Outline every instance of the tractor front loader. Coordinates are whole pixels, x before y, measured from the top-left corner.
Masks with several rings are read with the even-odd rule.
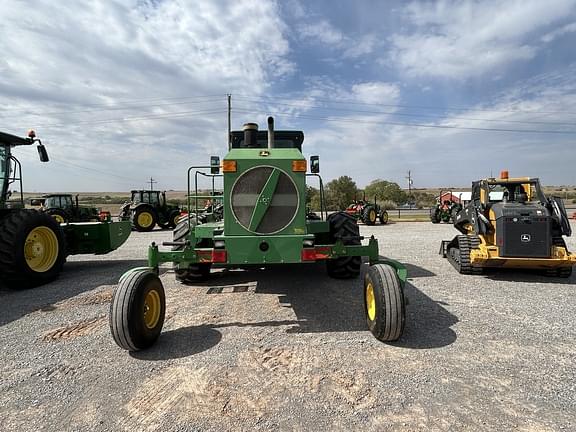
[[[218,156],[213,156],[209,165],[189,167],[188,174],[189,211],[173,232],[173,241],[162,243],[172,250],[162,250],[154,243],[148,248],[148,267],[130,270],[122,276],[113,297],[110,312],[110,328],[113,339],[123,349],[134,351],[151,347],[160,335],[164,320],[166,299],[163,286],[159,276],[159,264],[172,262],[176,279],[183,282],[196,283],[209,278],[212,266],[242,267],[325,262],[328,275],[335,278],[357,278],[360,273],[363,256],[368,257],[370,265],[364,281],[364,309],[368,327],[376,338],[382,341],[394,341],[401,337],[405,324],[405,309],[404,286],[407,275],[406,267],[396,261],[380,258],[377,240],[372,236],[364,245],[355,218],[345,212],[336,212],[326,217],[325,204],[321,206],[321,217],[309,217],[306,207],[306,179],[313,176],[319,178],[321,198],[323,194],[318,155],[310,157],[310,173],[301,151],[304,134],[300,131],[274,131],[273,118],[268,118],[268,131],[259,132],[255,123],[245,124],[243,130],[231,132],[228,152],[221,164]],[[223,177],[223,194],[219,196],[223,205],[223,220],[204,221],[196,217],[202,210],[195,204],[215,195],[199,196],[191,192],[190,177],[199,175]],[[198,191],[197,183],[193,190]]]
[[[503,171],[499,179],[491,178],[472,183],[472,198],[469,204],[455,215],[454,226],[461,234],[449,241],[442,241],[440,252],[461,274],[482,274],[485,268],[505,268],[538,269],[544,271],[547,275],[568,278],[572,273],[572,269],[576,262],[576,255],[568,251],[563,236],[571,236],[571,228],[563,202],[560,198],[545,196],[538,178],[509,178],[507,171]]]
[[[74,224],[60,224],[49,214],[37,210],[25,208],[22,183],[21,164],[12,153],[13,147],[37,144],[38,153],[42,162],[48,162],[49,158],[46,149],[31,130],[28,137],[24,138],[1,132],[0,133],[0,280],[9,287],[16,289],[35,287],[50,282],[58,277],[67,255],[78,254],[105,254],[117,248],[125,242],[130,233],[130,223],[90,222]],[[11,186],[17,186],[19,192],[17,198],[12,198]]]

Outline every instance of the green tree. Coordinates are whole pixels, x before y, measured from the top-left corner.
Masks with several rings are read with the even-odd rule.
[[[374,199],[375,196],[378,201],[391,201],[399,205],[406,203],[408,199],[406,192],[402,190],[398,184],[380,179],[378,179],[371,182],[365,189],[366,199],[369,201]]]
[[[330,210],[344,210],[358,195],[359,191],[355,182],[348,176],[341,176],[337,179],[335,179],[326,184],[325,189],[325,196],[327,203],[327,208]]]
[[[321,207],[320,202],[320,193],[319,189],[317,189],[311,186],[307,186],[306,193],[306,205],[313,211],[319,211]]]

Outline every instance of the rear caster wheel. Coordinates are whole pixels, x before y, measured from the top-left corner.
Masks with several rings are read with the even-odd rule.
[[[137,351],[152,346],[160,335],[165,317],[165,295],[163,286],[157,275],[149,270],[136,270],[122,277],[112,299],[109,318],[111,333],[116,344],[122,348],[131,351]]]
[[[405,324],[405,303],[403,290],[399,279],[394,268],[388,265],[382,264],[377,264],[370,267],[365,277],[364,284],[364,299],[367,323],[370,330],[377,339],[384,342],[395,341],[399,339],[403,332]]]

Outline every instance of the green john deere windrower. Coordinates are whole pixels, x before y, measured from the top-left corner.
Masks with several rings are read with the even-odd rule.
[[[59,223],[49,214],[36,210],[25,208],[20,163],[12,153],[12,148],[18,146],[28,146],[36,143],[41,162],[48,162],[49,158],[46,149],[31,130],[28,137],[24,138],[0,132],[0,282],[14,289],[29,288],[45,284],[57,278],[68,255],[77,254],[105,254],[121,246],[130,234],[130,222],[107,222]],[[11,186],[17,186],[19,191],[16,197],[12,197]]]
[[[209,278],[212,266],[243,267],[316,262],[325,261],[328,275],[335,278],[352,278],[360,276],[363,255],[368,257],[370,266],[364,279],[364,295],[365,313],[369,329],[380,341],[395,341],[402,335],[405,323],[405,307],[404,286],[407,275],[406,268],[398,262],[380,257],[377,240],[372,236],[364,246],[355,219],[344,212],[331,213],[327,218],[323,206],[320,219],[307,217],[305,201],[306,179],[312,176],[319,178],[321,196],[323,197],[322,181],[319,175],[319,157],[310,157],[310,173],[307,173],[307,162],[301,151],[304,134],[300,131],[274,131],[273,118],[268,118],[268,131],[259,132],[255,123],[244,124],[243,131],[231,131],[229,151],[220,165],[219,157],[213,156],[209,165],[189,167],[188,174],[189,209],[197,209],[179,222],[173,234],[173,241],[162,243],[172,249],[168,251],[161,250],[153,242],[148,251],[148,267],[131,269],[122,276],[113,297],[110,312],[110,327],[113,338],[120,347],[132,351],[144,349],[154,344],[161,332],[165,313],[165,293],[159,274],[160,263],[173,262],[176,280],[192,283]],[[202,222],[194,215],[200,213],[198,201],[221,198],[224,208],[224,219]],[[223,194],[198,195],[198,175],[204,176],[223,177]],[[195,193],[191,193],[191,174],[196,178]]]

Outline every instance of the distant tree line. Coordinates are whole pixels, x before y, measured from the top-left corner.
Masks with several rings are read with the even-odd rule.
[[[410,195],[396,183],[380,179],[373,180],[370,184],[363,189],[358,188],[356,184],[350,176],[342,176],[329,182],[324,187],[324,192],[327,210],[343,210],[355,200],[365,199],[372,202],[375,200],[379,204],[388,209],[395,208],[407,204],[411,204],[418,208],[430,207],[435,204],[436,197],[431,193],[419,191],[413,191]],[[320,210],[320,194],[319,189],[309,186],[307,188],[307,204],[313,210]]]

